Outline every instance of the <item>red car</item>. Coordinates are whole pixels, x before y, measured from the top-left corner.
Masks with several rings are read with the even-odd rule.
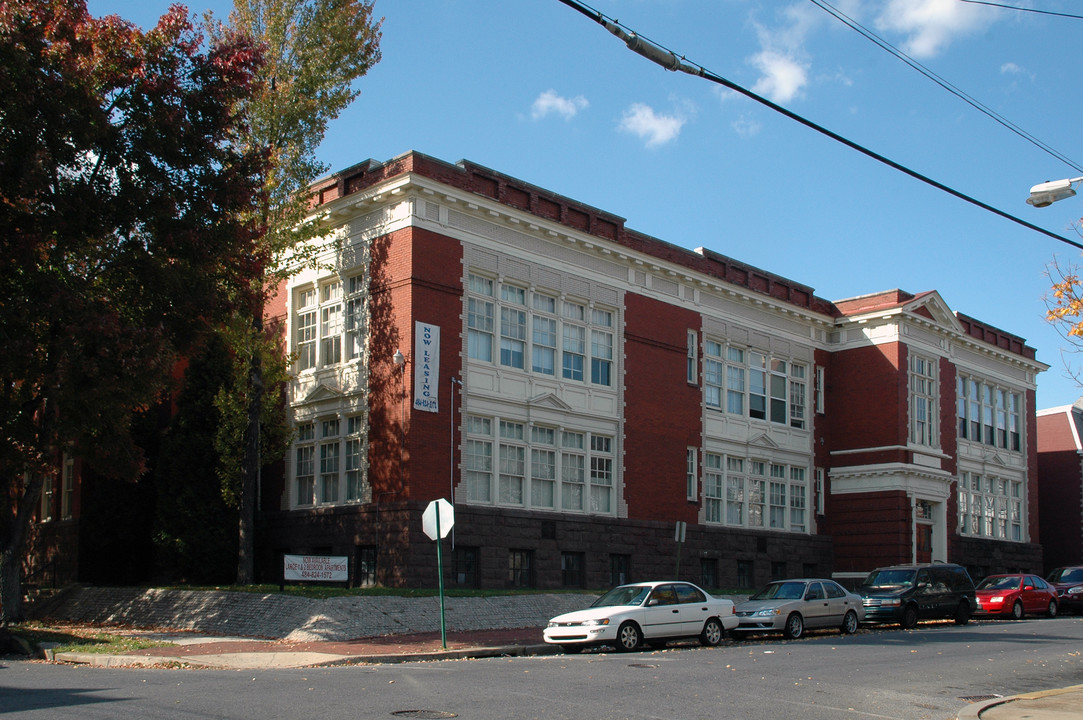
[[[1004,574],[988,576],[975,587],[978,605],[975,615],[997,615],[1020,619],[1026,614],[1044,614],[1055,618],[1059,606],[1055,589],[1037,575],[1023,574]]]

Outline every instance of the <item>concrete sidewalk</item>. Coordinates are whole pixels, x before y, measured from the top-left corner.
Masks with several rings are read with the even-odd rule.
[[[446,634],[446,642],[439,632],[357,639],[349,641],[290,642],[237,637],[218,637],[195,635],[188,633],[141,633],[144,639],[172,643],[168,645],[118,654],[83,653],[78,652],[46,653],[47,660],[103,667],[153,667],[243,669],[252,670],[447,660],[475,658],[555,654],[561,652],[560,648],[543,643],[538,627],[481,631],[460,631]]]
[[[1083,715],[1083,684],[1066,688],[1032,693],[1004,698],[999,698],[970,706],[958,714],[958,720],[1052,720],[1079,720]]]

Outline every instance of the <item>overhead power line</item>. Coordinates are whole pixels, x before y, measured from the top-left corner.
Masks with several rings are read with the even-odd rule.
[[[1008,120],[916,60],[892,45],[858,22],[824,0],[809,0],[815,5],[899,59],[946,90],[1035,146],[1079,172],[1083,172],[1083,167],[1012,122]]]
[[[991,2],[984,0],[960,0],[963,2],[983,5],[1000,8],[1016,10],[1022,12],[1026,12],[1078,19],[1083,19],[1083,15],[1079,15],[1067,13],[1048,11],[1036,9]]]
[[[603,26],[607,30],[625,42],[628,48],[668,70],[682,72],[705,79],[741,94],[799,123],[890,167],[969,203],[1029,229],[1083,250],[1082,244],[1017,217],[943,184],[844,137],[759,95],[754,92],[720,76],[634,31],[611,18],[577,0],[559,0],[564,4]]]

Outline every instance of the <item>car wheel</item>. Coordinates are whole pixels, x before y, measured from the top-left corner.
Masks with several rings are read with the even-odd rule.
[[[1047,610],[1047,617],[1053,618],[1057,616],[1058,610],[1058,603],[1054,600],[1050,600]]]
[[[971,613],[970,603],[964,600],[959,605],[956,610],[953,618],[956,625],[966,625],[969,621]],[[1020,612],[1022,609],[1020,605]]]
[[[797,639],[803,634],[804,626],[803,619],[800,614],[795,612],[788,617],[783,631],[784,636],[789,639]]]
[[[1023,618],[1024,614],[1024,610],[1022,602],[1018,600],[1016,600],[1012,607],[1011,612],[1011,616],[1013,620],[1019,620]]]
[[[580,644],[566,644],[561,646],[563,651],[568,654],[576,654],[581,652],[584,648],[584,646]]]
[[[917,626],[918,618],[918,612],[916,606],[912,605],[907,605],[903,610],[900,622],[901,627],[904,629],[911,629]]]
[[[722,641],[725,631],[719,620],[715,618],[710,618],[705,623],[699,639],[702,645],[710,647],[718,646]]]
[[[631,622],[625,622],[618,628],[616,647],[618,651],[625,652],[636,650],[642,643],[643,638],[640,630],[636,624]]]
[[[854,634],[857,630],[859,626],[859,621],[856,612],[849,610],[845,616],[841,628],[841,632],[845,634]]]

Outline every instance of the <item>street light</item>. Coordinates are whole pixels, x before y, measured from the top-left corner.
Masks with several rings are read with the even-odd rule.
[[[392,358],[394,365],[401,370],[401,388],[400,411],[400,490],[404,489],[404,456],[405,434],[405,401],[406,397],[405,382],[406,358],[399,348],[397,349]]]
[[[1029,197],[1026,202],[1037,208],[1047,207],[1054,202],[1072,197],[1076,195],[1073,185],[1083,181],[1083,177],[1073,178],[1047,182],[1036,185],[1031,188]]]

